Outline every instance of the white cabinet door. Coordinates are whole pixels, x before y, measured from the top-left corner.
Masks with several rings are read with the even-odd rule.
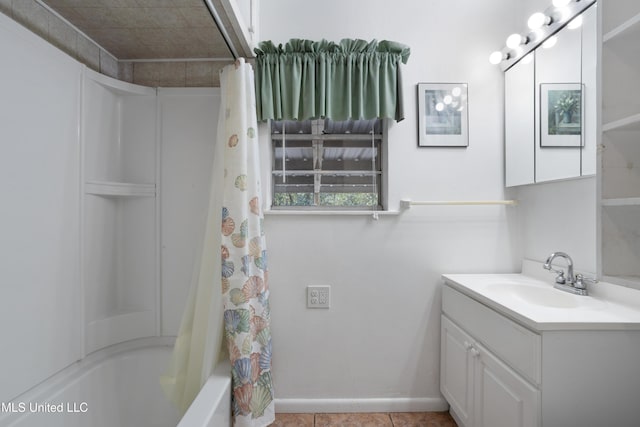
[[[472,348],[473,339],[454,324],[447,317],[441,316],[441,391],[455,413],[463,424],[469,426],[473,408],[473,365],[474,361],[469,350]]]
[[[500,361],[491,353],[479,344],[474,343],[470,353],[475,362],[474,369],[474,400],[473,427],[540,427],[540,395],[537,389]]]

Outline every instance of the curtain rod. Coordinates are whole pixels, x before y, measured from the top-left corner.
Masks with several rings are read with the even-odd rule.
[[[518,200],[481,200],[467,201],[463,200],[455,201],[413,201],[406,199],[400,201],[400,205],[401,209],[408,209],[412,206],[421,205],[501,205],[514,206],[518,205]]]
[[[215,23],[232,55],[234,60],[238,60],[239,55],[227,31],[222,22],[221,18],[211,0],[203,0],[208,9]]]

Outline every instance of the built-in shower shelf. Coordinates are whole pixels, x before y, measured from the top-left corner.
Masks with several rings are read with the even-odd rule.
[[[85,183],[85,193],[95,195],[115,197],[155,197],[156,193],[156,184],[140,184],[116,182],[92,181]]]
[[[614,206],[612,207],[619,206],[640,206],[640,197],[634,197],[632,198],[624,198],[606,199],[602,199],[601,203],[603,207],[604,206]]]
[[[157,92],[155,88],[138,85],[111,78],[87,68],[84,72],[86,77],[87,78],[92,80],[113,93],[124,96],[139,95],[155,96]]]

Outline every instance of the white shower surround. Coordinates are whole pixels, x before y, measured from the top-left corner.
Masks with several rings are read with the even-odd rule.
[[[3,282],[0,315],[6,341],[0,360],[6,368],[0,383],[1,425],[31,426],[78,425],[106,426],[155,425],[157,412],[174,426],[180,419],[163,395],[158,381],[168,365],[169,345],[176,334],[190,285],[193,258],[200,244],[210,178],[212,150],[216,133],[219,90],[207,88],[157,90],[123,83],[95,73],[0,13],[0,53],[5,61],[0,73],[3,98],[0,108],[4,122],[0,129],[2,190],[7,208],[1,210],[0,249]],[[195,401],[206,402],[206,410],[188,412],[189,426],[220,426],[230,424],[229,367],[222,364],[205,383],[205,393]],[[32,403],[87,404],[88,412],[77,417],[57,418],[51,413],[22,414],[10,412],[10,401]]]

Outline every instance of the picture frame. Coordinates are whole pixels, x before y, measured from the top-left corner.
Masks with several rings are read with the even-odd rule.
[[[417,87],[418,109],[418,147],[468,147],[469,143],[468,116],[468,85],[464,83],[418,83]]]
[[[540,148],[554,147],[567,148],[574,147],[579,148],[584,146],[584,90],[584,85],[580,83],[540,83]]]

